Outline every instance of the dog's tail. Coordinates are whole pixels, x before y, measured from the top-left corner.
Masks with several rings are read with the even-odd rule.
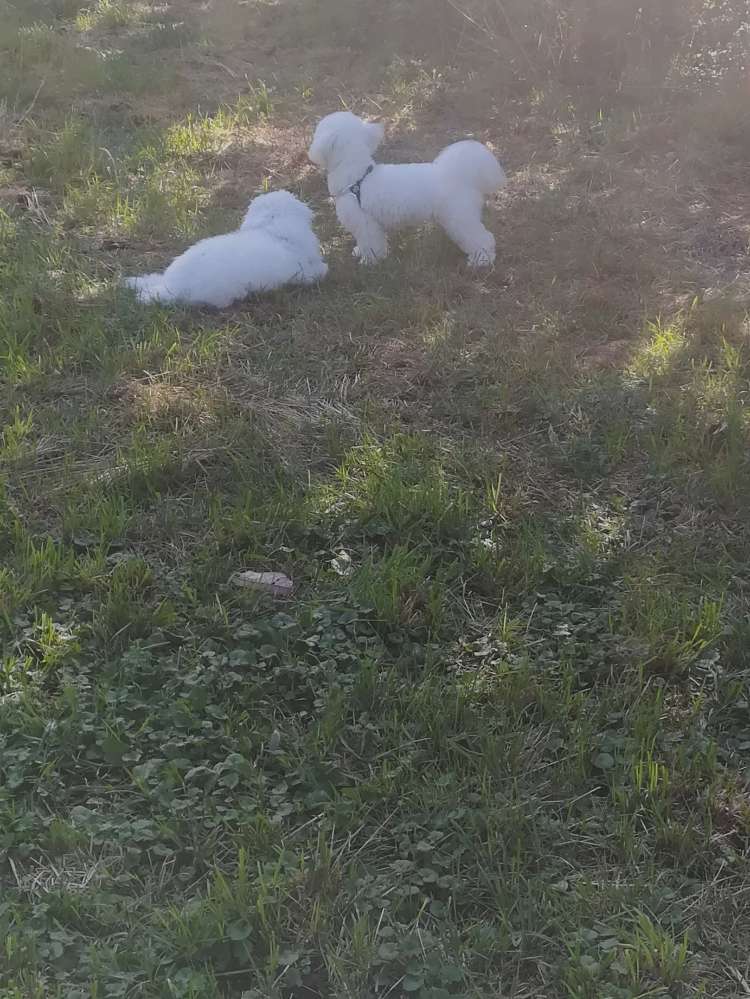
[[[175,295],[167,286],[164,281],[164,275],[160,273],[152,273],[136,277],[125,278],[123,282],[125,286],[129,287],[135,290],[138,300],[145,303],[158,301],[163,302],[169,302],[174,301]]]
[[[453,144],[443,149],[435,159],[434,164],[447,180],[456,182],[463,185],[470,184],[483,195],[489,195],[507,184],[506,175],[493,153],[482,143],[472,140],[465,140]]]

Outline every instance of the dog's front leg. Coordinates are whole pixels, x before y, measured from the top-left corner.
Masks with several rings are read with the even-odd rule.
[[[377,222],[363,215],[367,223],[358,231],[353,233],[357,242],[354,253],[363,264],[372,265],[385,258],[388,253],[387,237],[385,231]]]
[[[356,240],[354,254],[363,264],[371,265],[385,258],[388,253],[387,237],[384,229],[370,216],[363,212],[355,197],[348,195],[337,200],[336,205],[336,210],[339,220],[344,227]]]

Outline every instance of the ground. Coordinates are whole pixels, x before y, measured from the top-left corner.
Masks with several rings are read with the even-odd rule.
[[[136,2],[0,1],[0,909],[2,998],[481,997],[608,999],[750,995],[750,669],[748,497],[750,123],[745,92],[725,82],[598,76],[528,43],[521,20],[478,18],[477,5],[317,0]],[[317,118],[344,105],[387,122],[384,160],[429,159],[448,141],[472,134],[493,146],[511,180],[487,210],[498,241],[497,267],[476,275],[439,231],[405,232],[379,267],[359,268],[304,151]],[[138,306],[117,278],[161,266],[198,236],[232,228],[255,193],[285,186],[313,204],[331,273],[320,288],[283,291],[221,313]],[[296,587],[279,599],[236,585],[239,570],[284,571]]]

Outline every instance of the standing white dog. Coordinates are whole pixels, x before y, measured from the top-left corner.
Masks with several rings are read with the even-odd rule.
[[[384,136],[384,127],[378,123],[364,121],[349,111],[331,113],[318,123],[308,154],[309,160],[326,171],[329,191],[335,201],[338,220],[356,239],[355,255],[368,265],[388,256],[386,230],[402,225],[436,221],[467,256],[470,266],[489,266],[495,261],[495,238],[481,223],[485,198],[506,184],[506,175],[492,152],[481,143],[468,140],[455,143],[444,149],[433,162],[396,165],[376,165],[372,156]]]
[[[174,260],[164,272],[125,279],[125,284],[134,289],[140,301],[179,302],[192,305],[208,305],[222,309],[252,293],[271,290],[290,283],[311,284],[325,277],[328,269],[322,258],[319,242],[312,229],[313,211],[287,191],[278,191],[258,197],[251,202],[239,230],[199,241]]]

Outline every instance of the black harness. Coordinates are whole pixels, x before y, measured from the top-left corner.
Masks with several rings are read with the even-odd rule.
[[[361,208],[361,186],[365,180],[374,169],[374,164],[370,164],[365,173],[361,178],[347,189],[348,192],[354,194],[360,208]]]

